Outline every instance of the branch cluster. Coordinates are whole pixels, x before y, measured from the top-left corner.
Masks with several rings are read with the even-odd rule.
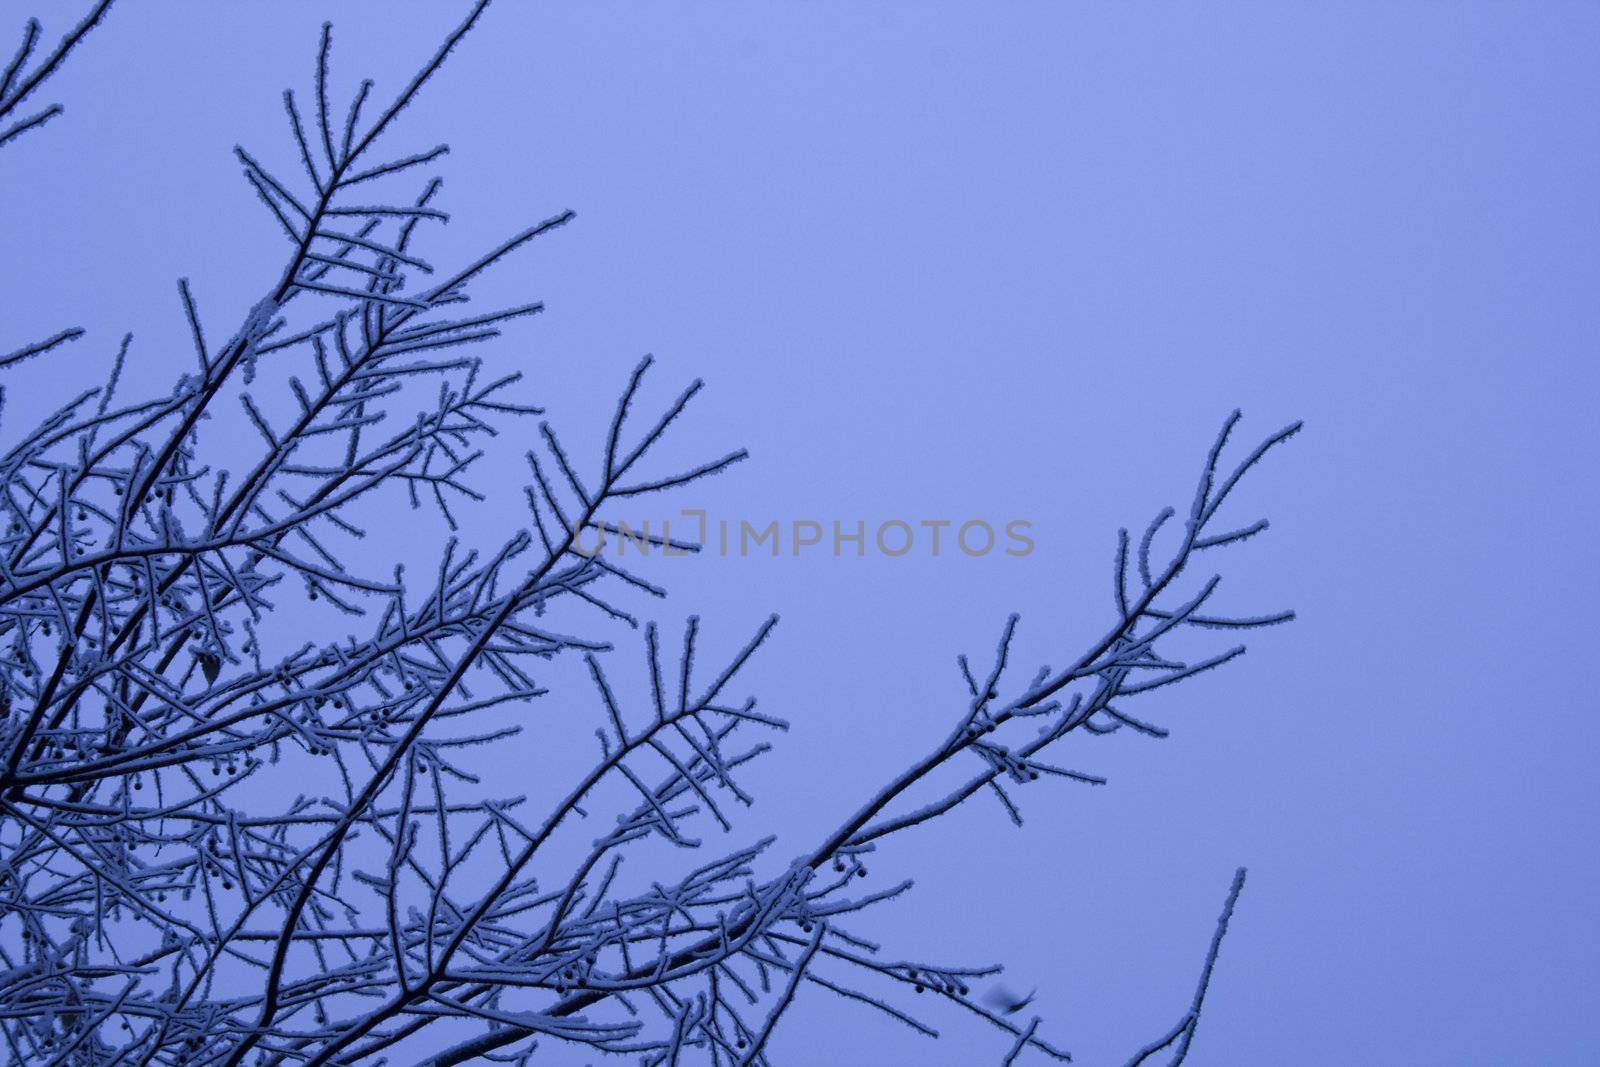
[[[999,970],[893,958],[853,927],[864,913],[907,892],[910,880],[870,880],[867,860],[889,840],[987,792],[1021,825],[1017,791],[1042,778],[1102,782],[1045,758],[1071,734],[1164,733],[1128,710],[1134,698],[1228,663],[1243,646],[1184,660],[1168,654],[1170,635],[1184,629],[1245,630],[1289,619],[1213,612],[1216,577],[1181,593],[1179,579],[1202,555],[1263,531],[1265,522],[1218,530],[1217,514],[1246,473],[1297,426],[1269,437],[1229,469],[1221,463],[1237,414],[1222,429],[1168,552],[1155,551],[1172,508],[1116,551],[1114,615],[1104,636],[1062,668],[1011,679],[1013,616],[983,670],[963,659],[949,734],[792,861],[775,861],[771,837],[692,861],[677,875],[630,878],[624,862],[645,841],[700,850],[707,829],[733,832],[754,798],[742,779],[786,722],[738,691],[738,674],[774,630],[775,617],[707,668],[698,618],[670,642],[621,599],[666,595],[653,582],[575,544],[614,500],[667,492],[738,464],[743,450],[678,465],[661,460],[662,443],[701,383],[642,418],[649,358],[635,368],[588,462],[544,422],[528,437],[527,527],[486,552],[448,542],[428,575],[371,569],[362,517],[404,503],[436,510],[453,530],[479,492],[471,477],[489,437],[542,411],[513,398],[520,374],[490,375],[472,350],[542,305],[468,309],[474,279],[572,217],[567,211],[530,226],[456,270],[438,270],[418,249],[427,227],[445,223],[438,179],[423,176],[447,148],[381,155],[398,117],[484,11],[482,1],[386,107],[363,81],[341,115],[330,106],[331,30],[323,29],[309,106],[286,92],[284,106],[301,173],[290,179],[237,148],[245,180],[286,238],[284,268],[220,345],[210,341],[189,282],[178,284],[194,361],[165,394],[127,400],[119,388],[133,345],[124,337],[105,380],[16,434],[0,460],[0,1035],[16,1063],[353,1065],[428,1052],[437,1064],[529,1056],[541,1041],[634,1055],[642,1063],[764,1064],[773,1028],[801,990],[819,987],[937,1036],[899,995],[943,998],[1003,1031],[1012,1051],[1068,1055],[973,992]],[[549,809],[487,790],[473,771],[473,751],[516,738],[556,659],[579,660],[590,678],[597,753]],[[551,840],[616,791],[629,797],[572,862],[552,857]],[[307,600],[349,617],[360,636],[306,638]],[[612,682],[614,657],[642,652],[649,685],[633,696]],[[0,118],[49,71],[16,82],[38,27],[0,89]],[[0,358],[0,368],[51,353],[82,332],[71,329]],[[642,650],[615,652],[607,636],[619,628],[640,632]],[[570,634],[550,622],[559,605],[584,623]],[[962,773],[954,789],[935,785],[944,769]]]

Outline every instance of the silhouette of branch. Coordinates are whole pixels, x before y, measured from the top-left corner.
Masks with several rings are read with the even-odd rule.
[[[1174,1055],[1169,1064],[1176,1067],[1185,1060],[1200,1020],[1202,1008],[1222,942],[1246,879],[1246,869],[1241,867],[1236,872],[1221,914],[1218,920],[1189,1011],[1167,1034],[1141,1049],[1128,1062],[1126,1067],[1138,1067],[1154,1055],[1168,1048],[1173,1048]]]
[[[50,105],[28,116],[20,118],[12,117],[22,103],[59,70],[69,54],[102,19],[114,0],[96,0],[95,4],[77,25],[66,34],[51,53],[30,69],[28,64],[43,29],[37,19],[30,19],[25,26],[18,50],[0,74],[0,146],[6,145],[30,130],[39,128],[64,110],[60,105]]]
[[[275,173],[242,146],[234,151],[245,181],[289,246],[251,305],[218,330],[201,282],[176,287],[189,345],[166,390],[125,397],[131,334],[112,349],[104,381],[24,424],[2,406],[0,465],[0,1036],[15,1062],[141,1065],[337,1064],[527,1058],[536,1042],[632,1056],[646,1063],[770,1064],[772,1037],[802,988],[816,987],[931,1038],[940,1033],[919,1008],[953,1004],[1007,1037],[1009,1064],[1028,1048],[1066,1062],[1038,1016],[1024,1026],[972,995],[1001,968],[894,957],[863,933],[871,915],[912,888],[894,843],[983,793],[1020,827],[1034,781],[1105,782],[1053,761],[1069,736],[1166,732],[1129,711],[1136,698],[1222,667],[1244,646],[1191,647],[1192,637],[1282,624],[1292,613],[1240,614],[1216,607],[1220,577],[1187,580],[1199,560],[1267,529],[1218,517],[1247,472],[1299,427],[1289,426],[1225,467],[1237,412],[1223,424],[1188,503],[1117,539],[1111,617],[1101,638],[1016,678],[1017,616],[1005,621],[988,667],[958,658],[963,684],[924,754],[786,862],[771,836],[737,843],[757,798],[750,771],[790,723],[741,691],[744,668],[775,633],[775,615],[730,643],[695,615],[673,628],[634,613],[667,592],[627,563],[583,548],[583,536],[630,537],[607,508],[718,476],[748,458],[744,449],[674,458],[670,432],[704,387],[699,379],[657,401],[650,357],[635,365],[592,454],[524,397],[522,374],[491,372],[483,346],[543,312],[538,300],[464,310],[483,275],[574,218],[555,212],[451,270],[424,256],[427,234],[449,216],[436,175],[447,146],[383,155],[395,123],[486,11],[480,0],[374,119],[363,119],[376,87],[362,81],[339,114],[329,25],[319,39],[310,95],[282,98],[297,172]],[[524,745],[532,709],[553,695],[578,715],[561,660],[579,670],[598,752],[545,774],[559,798],[500,795],[476,773],[486,746]],[[525,420],[527,526],[482,538],[480,462],[506,428]],[[403,508],[432,512],[452,534],[418,573],[375,557],[367,531]],[[110,6],[102,2],[44,63],[28,68],[38,27],[0,80],[0,117],[40,85]],[[1189,1048],[1241,871],[1185,1021],[1143,1055]],[[84,336],[74,327],[0,357],[0,367],[28,374]],[[640,551],[696,548],[662,534],[638,539]]]

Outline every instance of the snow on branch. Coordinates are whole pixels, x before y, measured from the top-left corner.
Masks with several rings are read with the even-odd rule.
[[[325,26],[309,95],[282,98],[299,172],[276,174],[241,146],[242,178],[284,234],[283,266],[221,330],[199,284],[177,286],[191,345],[166,392],[128,398],[122,385],[133,339],[115,345],[104,382],[20,427],[15,404],[0,414],[0,916],[0,1038],[16,1063],[182,1065],[519,1062],[549,1046],[627,1055],[644,1064],[770,1064],[772,1037],[798,999],[824,994],[936,1037],[935,1001],[998,1030],[996,1059],[1069,1058],[1037,1016],[1024,1026],[973,990],[1000,968],[892,957],[866,935],[872,915],[912,887],[885,846],[982,794],[1020,827],[1039,781],[1101,785],[1101,776],[1057,762],[1070,736],[1166,732],[1134,711],[1143,695],[1210,673],[1244,651],[1227,643],[1189,654],[1178,634],[1252,630],[1293,617],[1219,609],[1219,577],[1184,578],[1218,551],[1265,531],[1265,520],[1226,525],[1217,515],[1251,469],[1299,428],[1292,425],[1233,459],[1234,414],[1207,453],[1194,495],[1116,542],[1112,608],[1101,637],[1019,677],[1013,616],[979,667],[962,656],[947,727],[906,770],[862,797],[849,817],[783,860],[771,836],[740,844],[758,793],[751,768],[790,724],[744,690],[744,668],[775,639],[776,616],[731,637],[722,626],[640,620],[627,599],[666,590],[578,546],[613,501],[664,493],[743,462],[746,452],[675,456],[670,431],[703,387],[697,379],[662,404],[648,357],[624,381],[599,449],[576,448],[525,396],[522,375],[491,370],[484,343],[543,310],[536,300],[464,311],[476,280],[574,217],[557,211],[455,268],[425,258],[426,235],[447,218],[432,169],[447,148],[388,150],[390,128],[485,11],[480,1],[387,105],[365,81],[337,111]],[[591,717],[593,760],[550,771],[553,799],[500,795],[482,781],[484,746],[539,746],[524,732],[557,686],[564,713]],[[489,494],[477,470],[496,433],[522,420],[528,526],[483,547],[471,509]],[[373,557],[366,526],[408,508],[434,510],[456,534],[420,574]],[[0,80],[0,123],[49,76],[110,5],[101,2],[51,56],[31,67],[37,24]],[[1190,1045],[1241,872],[1188,1014],[1133,1062]],[[71,328],[0,357],[13,374],[93,343]],[[50,117],[49,109],[0,133],[0,144]]]

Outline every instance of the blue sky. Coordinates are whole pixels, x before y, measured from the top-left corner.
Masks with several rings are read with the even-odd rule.
[[[1030,519],[1038,546],[1030,556],[658,560],[651,574],[674,588],[663,619],[699,612],[730,647],[771,610],[785,620],[748,680],[796,728],[757,777],[753,822],[804,849],[817,831],[938,740],[963,702],[954,654],[987,652],[1008,612],[1021,612],[1024,659],[1061,661],[1107,622],[1114,532],[1185,498],[1217,425],[1237,405],[1254,435],[1303,417],[1308,430],[1245,490],[1240,516],[1271,515],[1274,531],[1227,561],[1226,602],[1249,611],[1296,607],[1300,622],[1256,637],[1245,660],[1147,707],[1173,736],[1080,743],[1069,763],[1113,779],[1107,788],[1030,787],[1022,832],[981,803],[875,861],[919,888],[866,929],[895,948],[958,962],[1003,961],[1080,1063],[1118,1062],[1182,1012],[1233,867],[1252,868],[1190,1064],[1589,1063],[1600,954],[1589,607],[1600,597],[1593,548],[1600,209],[1600,8],[1587,4],[846,5],[841,3],[532,5],[500,2],[398,129],[419,150],[448,139],[445,196],[454,218],[428,245],[434,260],[458,262],[527,223],[572,207],[579,219],[487,283],[483,299],[544,299],[548,313],[500,343],[493,359],[522,366],[556,424],[593,435],[638,356],[655,353],[664,382],[704,376],[711,388],[677,441],[688,457],[747,445],[754,461],[682,501],[737,520]],[[392,91],[457,17],[457,4],[168,3],[118,7],[52,88],[67,114],[0,153],[7,333],[15,343],[79,323],[91,332],[65,359],[12,377],[45,399],[95,375],[124,329],[136,331],[136,374],[158,382],[189,357],[173,280],[190,276],[215,331],[229,334],[282,261],[277,235],[237,174],[233,143],[288,160],[279,91],[308,86],[319,24],[335,8],[335,76],[346,89],[369,72]],[[933,1044],[849,1004],[804,996],[772,1046],[777,1063],[997,1063],[1006,1043],[944,1012]],[[525,522],[516,492],[497,492],[469,521],[496,534]],[[423,553],[445,533],[421,517],[373,549]],[[561,773],[557,746],[504,756],[504,773]],[[510,440],[483,480],[511,487],[523,445]]]

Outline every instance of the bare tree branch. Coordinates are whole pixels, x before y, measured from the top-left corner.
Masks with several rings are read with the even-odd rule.
[[[6,409],[0,463],[0,1037],[15,1062],[129,1065],[519,1061],[538,1044],[632,1056],[645,1063],[770,1064],[775,1031],[804,987],[937,1038],[922,1008],[951,1004],[999,1033],[1008,1065],[1029,1049],[1066,1062],[1038,1016],[1024,1026],[972,994],[1001,968],[892,957],[866,935],[871,916],[911,888],[893,843],[986,792],[1019,827],[1036,781],[1105,782],[1045,751],[1128,727],[1157,738],[1166,732],[1128,709],[1142,695],[1208,674],[1244,652],[1211,633],[1268,627],[1293,616],[1218,609],[1220,576],[1188,577],[1198,561],[1267,529],[1217,517],[1246,474],[1299,425],[1274,433],[1234,463],[1231,415],[1207,453],[1195,493],[1116,543],[1112,611],[1101,637],[1018,676],[1017,616],[1004,621],[987,665],[961,658],[962,682],[923,754],[785,862],[771,837],[740,843],[757,796],[750,770],[789,723],[743,690],[744,669],[775,634],[775,615],[730,638],[695,616],[675,627],[634,614],[667,590],[579,543],[584,534],[629,538],[609,506],[672,491],[746,461],[744,449],[675,456],[671,431],[704,386],[698,379],[658,400],[649,357],[614,384],[621,394],[592,454],[525,396],[521,374],[492,372],[483,345],[544,309],[537,299],[462,312],[482,276],[574,218],[557,211],[455,268],[430,263],[419,246],[447,215],[434,168],[447,147],[382,156],[390,128],[485,13],[480,0],[374,119],[362,120],[375,86],[363,81],[340,113],[329,26],[320,35],[309,94],[283,96],[298,171],[278,175],[241,147],[243,178],[288,241],[282,265],[219,329],[200,285],[178,284],[189,345],[164,392],[124,397],[131,335],[112,349],[103,383],[22,424]],[[554,771],[558,800],[499,795],[479,777],[485,746],[526,745],[531,711],[554,695],[593,726],[594,757]],[[482,538],[480,461],[505,429],[526,419],[528,527]],[[454,534],[417,574],[375,555],[366,532],[406,508],[435,511]],[[107,10],[101,2],[44,63],[29,67],[37,25],[0,81],[0,118],[40,85]],[[1244,871],[1240,870],[1185,1019],[1133,1061],[1187,1052]],[[27,374],[84,334],[74,327],[0,357]],[[638,550],[692,550],[665,532],[639,534]],[[572,693],[554,662],[577,659],[581,685]]]

